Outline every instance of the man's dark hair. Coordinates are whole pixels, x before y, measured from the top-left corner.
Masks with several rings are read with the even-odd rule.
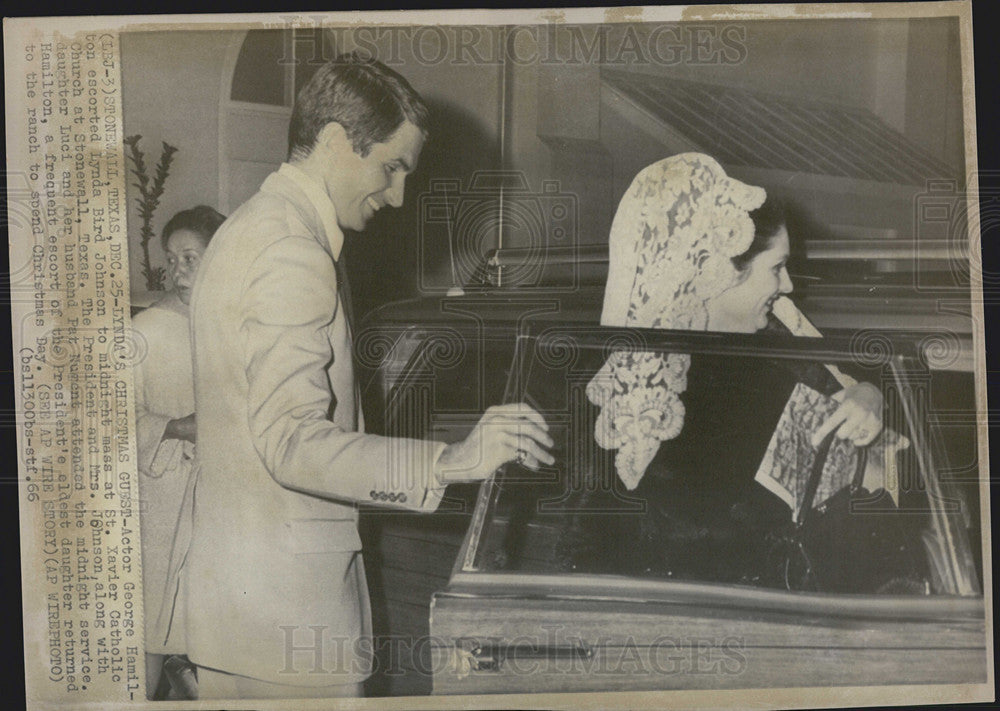
[[[210,206],[200,205],[192,208],[178,212],[166,223],[161,234],[161,243],[165,251],[170,237],[175,232],[181,230],[188,230],[200,236],[206,246],[216,231],[227,218]]]
[[[754,257],[770,248],[773,239],[781,228],[786,225],[786,211],[783,201],[775,197],[768,197],[762,206],[749,213],[754,225],[754,238],[748,249],[741,254],[731,258],[733,264],[739,272],[745,270]]]
[[[407,119],[427,135],[430,116],[423,100],[403,77],[380,62],[357,52],[341,55],[320,67],[297,96],[289,128],[289,158],[303,157],[313,150],[321,130],[330,122],[337,122],[344,128],[355,152],[365,157],[374,143],[386,142]]]

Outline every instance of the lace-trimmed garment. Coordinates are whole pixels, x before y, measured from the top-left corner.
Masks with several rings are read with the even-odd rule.
[[[619,206],[611,229],[609,272],[601,324],[612,326],[699,330],[707,329],[706,302],[735,284],[739,275],[730,259],[747,251],[755,233],[749,213],[764,204],[765,190],[728,178],[718,162],[706,155],[689,153],[670,157],[648,166],[637,175]],[[636,487],[662,442],[676,437],[683,427],[685,411],[678,394],[685,391],[690,358],[687,354],[660,355],[646,352],[615,352],[589,383],[586,396],[601,409],[595,428],[595,439],[602,448],[617,450],[614,467],[629,491]]]

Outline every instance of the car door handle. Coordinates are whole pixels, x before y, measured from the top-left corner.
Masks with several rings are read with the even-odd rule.
[[[466,648],[468,653],[471,657],[473,671],[499,671],[504,662],[509,659],[526,660],[555,660],[590,659],[593,654],[592,649],[585,645],[543,645],[521,644],[490,643],[472,645]]]

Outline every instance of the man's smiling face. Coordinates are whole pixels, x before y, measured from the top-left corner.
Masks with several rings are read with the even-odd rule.
[[[386,142],[372,144],[367,155],[363,156],[355,152],[343,129],[336,125],[327,141],[331,163],[325,179],[327,191],[334,205],[340,228],[362,231],[375,213],[384,206],[400,207],[403,203],[405,179],[416,167],[424,142],[424,134],[411,121],[404,121]]]

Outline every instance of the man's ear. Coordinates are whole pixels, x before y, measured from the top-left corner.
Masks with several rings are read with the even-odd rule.
[[[317,143],[327,148],[335,155],[342,155],[344,151],[353,152],[353,146],[344,128],[339,122],[331,121],[326,124],[319,132]]]

